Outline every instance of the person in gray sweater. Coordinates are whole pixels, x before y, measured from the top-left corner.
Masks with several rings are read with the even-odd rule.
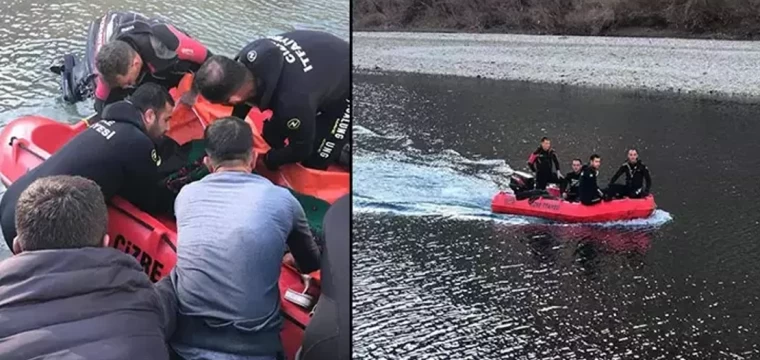
[[[287,246],[301,271],[307,273],[320,269],[320,252],[312,236],[303,208],[289,191],[252,172],[254,161],[252,129],[247,122],[235,117],[227,117],[214,121],[204,132],[206,157],[203,161],[212,173],[200,180],[184,186],[176,197],[175,208],[178,231],[178,259],[171,275],[178,300],[177,330],[170,344],[181,358],[188,360],[202,359],[249,360],[275,359],[282,356],[283,349],[279,336],[283,321],[280,309],[279,281],[283,256]]]
[[[11,360],[50,358],[114,360],[129,359],[170,359],[166,340],[174,330],[176,315],[176,301],[169,280],[164,280],[154,286],[135,258],[116,249],[107,247],[107,209],[103,195],[96,182],[77,176],[53,176],[37,179],[19,196],[15,218],[17,234],[12,244],[17,255],[0,262],[0,359]]]

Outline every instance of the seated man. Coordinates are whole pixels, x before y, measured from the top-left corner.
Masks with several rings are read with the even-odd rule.
[[[56,175],[78,175],[93,180],[100,186],[107,201],[114,196],[121,196],[143,210],[150,213],[171,213],[173,202],[173,194],[164,187],[160,187],[157,167],[161,163],[154,146],[154,140],[162,136],[167,129],[168,123],[173,107],[173,101],[167,90],[156,84],[145,84],[136,90],[129,100],[112,104],[105,109],[102,121],[96,123],[69,141],[40,165],[25,174],[10,185],[0,202],[0,225],[4,237],[10,248],[16,233],[14,222],[16,203],[21,192],[35,180],[42,177]]]
[[[649,195],[652,182],[648,168],[638,159],[638,153],[636,149],[628,149],[627,160],[618,170],[611,179],[607,190],[607,194],[612,197],[617,198],[627,197],[632,198],[643,198]],[[616,184],[616,180],[625,173],[625,184]]]
[[[580,201],[583,205],[593,205],[600,202],[604,197],[604,193],[598,188],[597,180],[601,163],[601,159],[599,155],[593,154],[590,158],[589,164],[584,166],[581,171],[579,185],[578,187],[579,193],[578,193]]]
[[[350,359],[350,309],[350,231],[349,227],[351,219],[350,204],[350,196],[346,195],[334,203],[330,208],[324,218],[324,226],[325,246],[322,253],[321,268],[321,294],[309,324],[305,330],[302,347],[299,352],[298,360],[318,360],[323,359],[346,360]]]
[[[536,189],[544,191],[549,183],[555,183],[559,184],[562,176],[558,159],[554,151],[551,147],[551,140],[546,137],[542,137],[540,146],[529,156],[528,165],[532,171],[536,174]]]
[[[18,236],[13,239],[13,247],[18,255],[0,261],[0,341],[0,357],[6,360],[67,358],[86,359],[169,359],[169,352],[165,342],[173,332],[176,315],[176,302],[169,278],[153,285],[134,257],[107,246],[107,209],[102,192],[93,181],[77,176],[54,176],[37,179],[19,195],[16,214]]]
[[[578,201],[578,186],[580,181],[580,177],[582,168],[582,163],[580,159],[572,159],[572,171],[566,174],[560,186],[560,190],[563,198],[567,201],[572,202]]]
[[[211,57],[197,72],[192,87],[210,102],[236,105],[233,115],[245,119],[253,104],[262,110],[271,109],[274,117],[264,125],[262,136],[273,149],[264,156],[264,164],[273,171],[283,164],[300,162],[305,166],[316,169],[326,169],[330,164],[338,162],[343,148],[348,142],[351,130],[350,101],[351,93],[350,70],[350,50],[348,42],[327,33],[315,31],[299,30],[254,41],[240,51],[237,58],[239,62],[220,56]]]
[[[131,21],[119,23],[110,40],[99,49],[95,61],[98,74],[95,91],[95,108],[99,115],[106,105],[124,98],[129,93],[128,88],[147,82],[155,82],[168,89],[177,86],[185,74],[196,71],[211,54],[203,45],[172,25],[157,19],[150,19],[134,12]]]
[[[177,263],[171,274],[178,301],[177,330],[171,342],[172,347],[184,360],[201,359],[276,359],[283,351],[279,335],[283,323],[280,306],[279,280],[283,256],[288,246],[300,270],[307,273],[319,269],[319,250],[313,238],[303,209],[296,199],[286,188],[278,187],[262,176],[251,173],[254,160],[252,128],[240,118],[228,117],[213,122],[204,132],[207,157],[203,160],[212,173],[197,181],[184,186],[180,191],[175,205],[179,240]]]

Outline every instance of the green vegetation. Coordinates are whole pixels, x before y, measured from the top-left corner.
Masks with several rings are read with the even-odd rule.
[[[444,31],[521,33],[567,35],[615,35],[648,36],[699,37],[742,39],[752,39],[760,34],[760,0],[353,0],[352,16],[353,30]]]

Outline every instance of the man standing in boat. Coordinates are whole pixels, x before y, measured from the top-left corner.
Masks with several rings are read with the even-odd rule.
[[[131,17],[130,21],[123,21],[117,25],[110,40],[98,50],[95,61],[98,74],[95,89],[95,108],[99,115],[105,105],[123,99],[136,86],[146,82],[158,83],[168,89],[177,86],[185,74],[196,71],[211,54],[204,45],[172,25],[160,20],[147,18],[137,13],[121,14],[120,20]],[[104,21],[109,17],[104,17]]]
[[[633,148],[628,150],[627,157],[627,161],[621,165],[610,181],[607,192],[611,196],[617,198],[627,197],[632,198],[643,198],[649,195],[652,183],[650,174],[648,168],[639,160],[637,150]],[[623,175],[625,175],[625,184],[616,184],[616,181]]]
[[[530,168],[536,175],[536,189],[545,190],[548,184],[551,183],[559,184],[562,176],[558,159],[554,151],[551,147],[551,140],[547,137],[543,137],[539,146],[530,156],[527,163]]]
[[[573,159],[571,164],[572,168],[572,171],[566,174],[560,185],[560,189],[562,196],[566,201],[573,202],[578,201],[579,184],[582,168],[583,167],[581,159]]]
[[[245,118],[253,105],[262,110],[271,109],[274,117],[263,125],[263,137],[272,148],[262,159],[269,169],[274,170],[285,164],[301,162],[306,167],[324,170],[331,164],[339,162],[343,147],[349,142],[351,127],[351,115],[350,48],[348,42],[328,33],[316,31],[298,30],[253,41],[241,50],[235,61],[222,56],[212,56],[198,71],[194,80],[193,89],[211,102],[235,105],[233,116]]]
[[[605,196],[601,189],[598,186],[597,180],[601,163],[601,157],[596,154],[590,155],[589,164],[583,167],[580,175],[579,190],[579,196],[580,200],[583,205],[593,205],[599,203]]]

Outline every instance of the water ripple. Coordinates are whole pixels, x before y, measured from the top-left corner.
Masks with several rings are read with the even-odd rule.
[[[26,108],[55,113],[62,117],[67,117],[74,113],[78,116],[85,116],[91,112],[92,104],[86,107],[68,105],[60,101],[50,103],[48,99],[59,97],[58,78],[47,69],[60,60],[63,54],[71,52],[82,54],[84,50],[84,41],[89,23],[109,10],[129,10],[141,12],[147,15],[165,17],[203,42],[215,53],[233,55],[249,41],[261,36],[301,28],[324,30],[348,40],[349,34],[348,1],[274,1],[270,0],[184,3],[148,2],[134,0],[118,1],[109,0],[96,3],[85,1],[50,2],[27,0],[0,1],[0,61],[0,113],[4,114],[10,110]],[[51,105],[50,111],[41,109]]]
[[[629,95],[470,79],[383,73],[354,76],[354,205],[353,242],[354,356],[363,359],[749,359],[760,358],[755,334],[760,330],[756,309],[760,297],[759,264],[750,256],[760,250],[751,235],[759,223],[750,215],[758,212],[756,203],[744,200],[756,197],[760,190],[743,178],[714,176],[716,168],[742,175],[760,147],[752,144],[737,150],[735,139],[759,128],[756,108],[667,99],[643,99]],[[519,166],[537,138],[550,134],[563,154],[622,151],[636,138],[653,172],[658,202],[663,208],[647,219],[584,225],[559,224],[530,218],[492,215],[488,208],[500,178]],[[603,174],[610,174],[619,163],[613,160],[603,164]],[[678,142],[668,134],[679,133]]]

